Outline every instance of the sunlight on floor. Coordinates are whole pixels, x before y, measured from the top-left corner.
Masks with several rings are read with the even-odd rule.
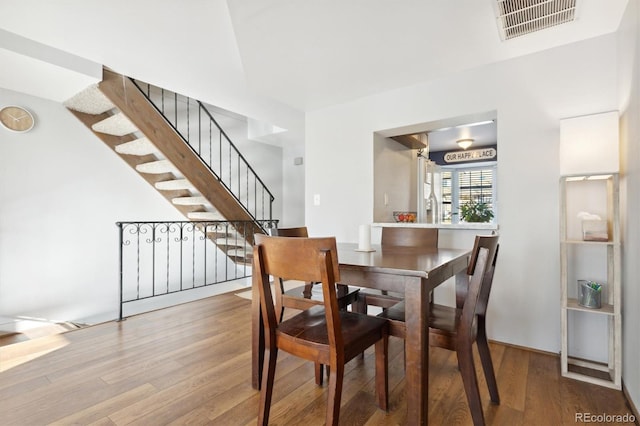
[[[3,372],[64,347],[70,343],[62,334],[56,334],[46,337],[40,338],[36,340],[24,342],[18,344],[0,347],[0,372]]]

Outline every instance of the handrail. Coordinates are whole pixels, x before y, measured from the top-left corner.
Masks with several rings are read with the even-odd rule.
[[[124,318],[124,305],[152,298],[210,286],[251,276],[250,265],[252,257],[252,247],[246,241],[253,241],[253,234],[256,228],[254,221],[166,221],[160,222],[148,221],[126,222],[116,222],[119,229],[119,320]],[[257,222],[262,229],[277,227],[277,221],[261,220]]]
[[[201,101],[197,100],[196,101],[209,117],[214,124],[216,125],[219,130],[229,142],[234,149],[242,160],[246,163],[249,169],[253,173],[254,173],[258,181],[263,185],[270,196],[272,202],[275,199],[272,193],[268,189],[266,185],[262,180],[257,174],[246,159],[233,143],[226,133],[211,114],[206,107]]]
[[[166,121],[209,169],[218,180],[240,204],[249,216],[255,220],[258,225],[260,220],[273,220],[273,204],[275,197],[228,136],[211,113],[201,101],[132,79],[133,83],[163,117]],[[196,112],[192,111],[192,100],[198,107]],[[253,194],[249,187],[253,185]],[[179,103],[185,103],[184,108]],[[214,157],[214,147],[216,152]]]

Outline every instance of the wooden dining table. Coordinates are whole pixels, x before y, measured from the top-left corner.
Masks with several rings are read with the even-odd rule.
[[[405,340],[407,417],[407,425],[427,425],[428,403],[429,335],[428,328],[430,297],[432,290],[454,276],[461,280],[467,279],[466,272],[470,250],[438,248],[402,247],[389,247],[373,246],[373,251],[357,251],[357,244],[338,243],[338,256],[340,272],[340,283],[349,285],[397,292],[405,295],[405,318],[406,336]],[[260,386],[264,354],[264,340],[257,288],[254,281],[252,304],[252,384],[257,390]]]

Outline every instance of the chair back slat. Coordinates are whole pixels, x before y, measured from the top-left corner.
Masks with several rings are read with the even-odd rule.
[[[335,238],[331,237],[315,238],[305,238],[273,237],[262,234],[255,234],[255,240],[256,245],[268,244],[269,250],[263,254],[264,268],[267,274],[287,280],[293,280],[317,282],[321,282],[321,274],[317,264],[317,252],[323,248],[337,254],[337,247]],[[336,272],[336,280],[339,281],[339,268],[337,255],[332,256],[333,266]]]
[[[496,263],[499,244],[498,245],[499,235],[479,235],[475,237],[474,244],[467,269],[467,276],[473,276],[476,264],[480,247],[489,249],[489,262],[484,278],[487,283],[485,290],[481,296],[481,303],[483,306],[483,312],[486,311],[490,290],[492,285],[493,275]],[[456,306],[461,309],[464,305],[469,285],[468,280],[458,280],[456,283]]]
[[[408,247],[438,247],[438,228],[433,228],[393,227],[383,227],[381,237],[381,246]]]
[[[476,259],[476,264],[474,273],[471,277],[469,284],[469,290],[463,307],[458,330],[458,336],[459,342],[466,342],[470,344],[474,341],[469,337],[472,332],[473,326],[473,322],[475,318],[477,305],[484,281],[484,277],[488,264],[489,252],[488,248],[480,247]]]
[[[269,234],[273,236],[288,237],[308,237],[308,230],[306,226],[301,227],[283,228],[272,228]]]
[[[468,266],[467,271],[467,275],[473,275],[477,259],[479,248],[483,247],[489,250],[489,263],[495,265],[495,259],[498,243],[499,235],[477,235],[475,238],[470,260]]]
[[[489,258],[491,262],[487,266],[483,280],[482,288],[479,297],[478,305],[476,309],[476,314],[478,315],[485,316],[490,296],[498,253],[499,251],[499,244],[497,244],[492,259],[490,251]]]

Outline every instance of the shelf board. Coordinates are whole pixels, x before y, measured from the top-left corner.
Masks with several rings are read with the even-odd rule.
[[[563,240],[560,242],[567,244],[574,244],[595,245],[615,245],[620,243],[616,243],[613,241],[596,241],[574,240]]]
[[[602,307],[598,309],[594,308],[589,308],[579,305],[577,299],[572,298],[568,298],[567,303],[566,309],[586,312],[599,314],[610,315],[614,315],[614,306],[609,304],[602,304]]]
[[[577,358],[569,357],[568,360],[568,366],[569,370],[562,376],[586,382],[619,390],[621,389],[621,384],[616,383],[614,371],[607,366],[607,364],[585,360]]]

